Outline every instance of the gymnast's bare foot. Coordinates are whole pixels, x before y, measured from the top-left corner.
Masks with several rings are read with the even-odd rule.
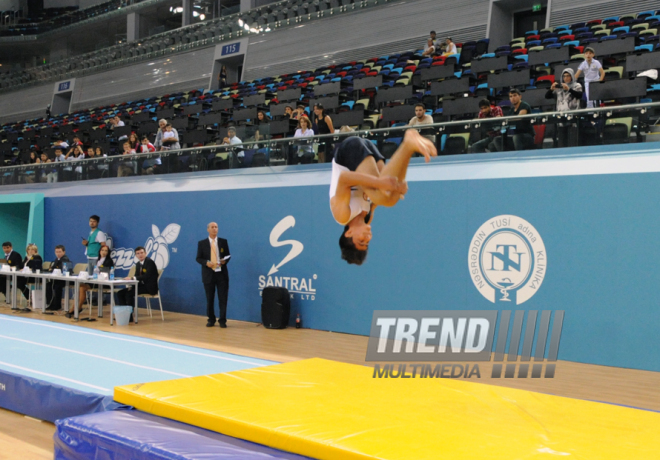
[[[437,150],[434,144],[429,140],[420,135],[415,129],[408,129],[404,136],[404,144],[411,149],[411,154],[417,152],[424,155],[426,163],[428,163],[432,157],[437,156]]]

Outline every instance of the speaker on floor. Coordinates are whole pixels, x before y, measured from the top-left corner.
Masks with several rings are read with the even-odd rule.
[[[262,293],[262,323],[266,328],[273,329],[281,329],[286,328],[289,321],[290,313],[290,298],[288,289],[281,287],[265,287]]]

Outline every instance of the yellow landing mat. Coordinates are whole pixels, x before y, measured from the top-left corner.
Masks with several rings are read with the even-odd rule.
[[[660,458],[660,413],[449,379],[374,379],[372,368],[319,359],[310,359],[295,362],[207,376],[116,387],[115,400],[150,413],[294,453],[325,460],[377,459],[400,460],[477,459],[481,460],[546,459],[642,460]]]

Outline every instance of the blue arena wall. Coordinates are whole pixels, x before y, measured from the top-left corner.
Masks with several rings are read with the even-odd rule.
[[[328,200],[329,170],[326,165],[242,172],[138,178],[121,183],[117,179],[90,184],[60,184],[45,195],[45,233],[46,259],[51,260],[55,244],[65,244],[73,261],[84,261],[81,237],[88,235],[87,220],[92,213],[101,215],[101,228],[113,237],[115,251],[146,244],[154,257],[169,258],[161,286],[166,310],[205,315],[205,301],[199,266],[195,260],[197,241],[206,237],[206,223],[217,220],[221,236],[228,239],[231,255],[228,318],[260,322],[260,289],[269,282],[286,284],[293,291],[292,320],[299,311],[307,328],[368,335],[374,310],[566,310],[559,359],[597,364],[660,371],[657,332],[660,316],[658,297],[660,249],[660,217],[654,205],[660,195],[660,146],[654,143],[625,147],[555,150],[552,156],[532,152],[481,157],[475,155],[437,159],[429,166],[416,160],[409,170],[410,190],[405,200],[392,209],[376,209],[369,255],[363,266],[350,266],[340,259],[338,240],[342,229],[330,216]],[[475,287],[469,265],[469,251],[477,230],[495,216],[515,215],[533,226],[546,248],[543,283],[525,303],[490,301]],[[291,250],[292,260],[284,260]]]

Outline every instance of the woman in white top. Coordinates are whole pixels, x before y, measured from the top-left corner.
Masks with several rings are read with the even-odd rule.
[[[330,187],[330,205],[332,214],[335,220],[344,227],[339,243],[343,259],[350,264],[360,265],[364,262],[372,235],[371,224],[374,209],[377,205],[392,207],[407,193],[408,188],[405,180],[410,159],[415,153],[421,153],[428,163],[431,156],[437,156],[437,151],[434,144],[420,135],[417,130],[407,130],[403,140],[386,166],[384,158],[372,142],[358,137],[349,137],[340,144],[332,161],[332,175]]]
[[[446,46],[445,50],[442,55],[443,56],[447,56],[455,54],[457,54],[457,50],[456,45],[455,45],[450,37],[449,36],[446,40]]]
[[[307,116],[301,116],[298,121],[298,129],[295,131],[294,138],[311,137],[315,135],[313,130],[311,127],[311,122]],[[312,143],[300,145],[298,147],[297,155],[299,158],[301,163],[311,163],[314,153]]]

